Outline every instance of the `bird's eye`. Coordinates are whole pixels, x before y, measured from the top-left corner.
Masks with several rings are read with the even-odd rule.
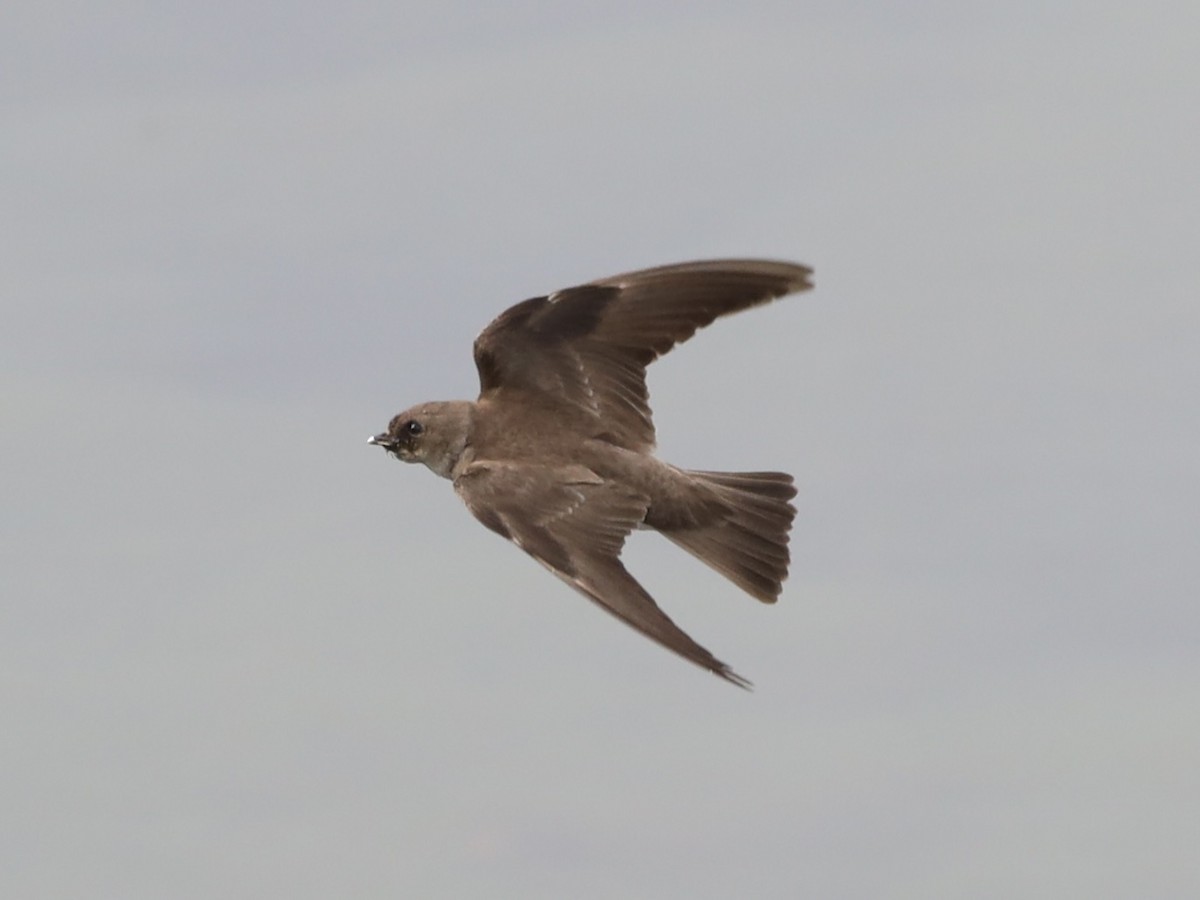
[[[413,436],[420,435],[424,430],[422,425],[418,422],[414,420],[410,420],[404,424],[403,428],[406,433]]]

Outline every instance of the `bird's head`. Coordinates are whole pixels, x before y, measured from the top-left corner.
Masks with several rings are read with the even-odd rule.
[[[380,446],[400,460],[411,463],[423,463],[438,475],[449,478],[468,444],[474,404],[464,401],[422,403],[396,415],[390,422],[386,431],[368,438],[368,443]]]

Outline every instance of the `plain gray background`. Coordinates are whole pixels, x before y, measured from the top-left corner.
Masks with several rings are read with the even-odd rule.
[[[0,14],[2,207],[0,694],[0,894],[14,898],[485,897],[489,898],[1192,897],[1200,895],[1200,582],[1198,556],[1200,129],[1200,11],[1187,3],[476,3],[15,3]],[[752,695],[730,687],[621,627],[471,519],[447,483],[363,443],[412,402],[475,395],[470,341],[497,312],[527,296],[641,266],[726,254],[783,257],[815,266],[817,290],[718,324],[650,370],[662,456],[683,466],[792,471],[800,488],[791,578],[777,607],[762,607],[658,536],[637,534],[626,551],[630,567],[690,634],[757,684]]]

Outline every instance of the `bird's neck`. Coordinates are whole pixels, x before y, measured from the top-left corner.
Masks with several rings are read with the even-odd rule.
[[[440,404],[440,421],[437,427],[441,433],[444,443],[439,452],[428,455],[424,461],[428,468],[436,474],[453,481],[474,458],[474,452],[471,443],[475,419],[475,404],[468,401],[451,401]]]

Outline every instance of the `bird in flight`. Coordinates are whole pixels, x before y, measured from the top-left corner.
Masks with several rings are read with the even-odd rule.
[[[729,473],[680,469],[654,457],[655,436],[645,380],[645,367],[715,319],[811,288],[809,267],[784,262],[734,259],[668,265],[605,278],[521,302],[502,313],[475,339],[474,357],[482,388],[477,401],[424,402],[394,416],[385,431],[368,439],[402,461],[421,464],[453,482],[455,490],[480,523],[512,542],[587,598],[659,644],[730,682],[748,688],[749,683],[680,629],[622,564],[620,551],[634,528],[655,529],[763,603],[776,601],[789,566],[788,537],[795,511],[793,478],[782,472]]]

